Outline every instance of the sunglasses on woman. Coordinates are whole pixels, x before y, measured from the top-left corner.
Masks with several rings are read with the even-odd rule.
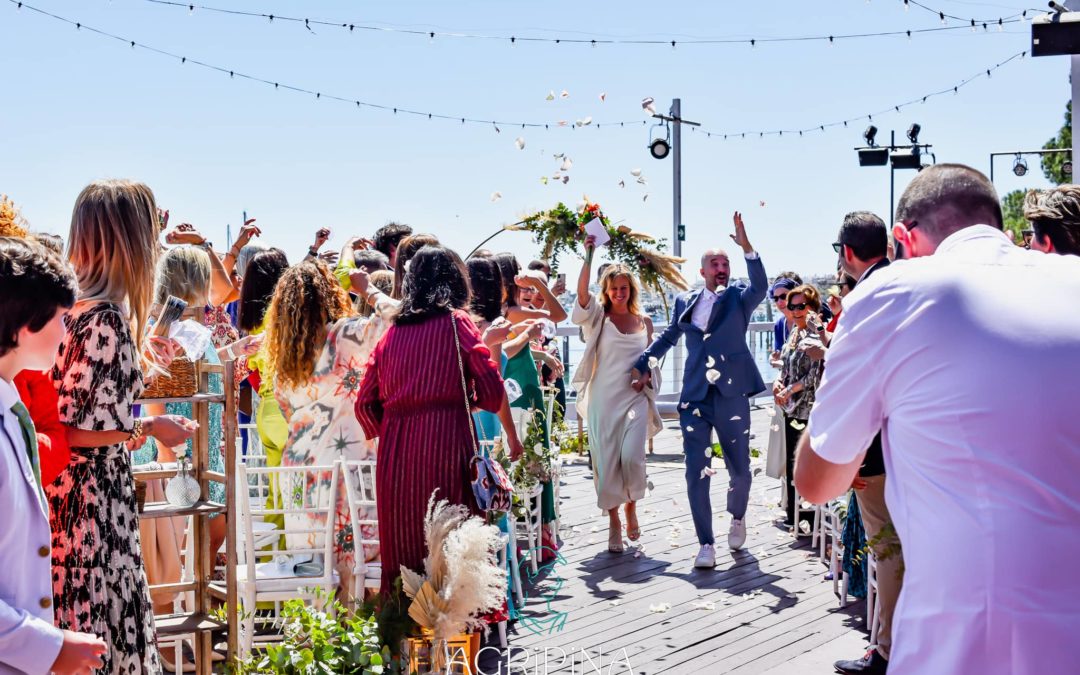
[[[774,294],[773,297],[774,302],[778,302],[786,300],[786,299],[788,295],[787,293],[781,293],[779,294]]]
[[[807,303],[803,303],[794,303],[796,304],[789,303],[787,307],[790,310],[795,311],[799,311],[807,309]]]

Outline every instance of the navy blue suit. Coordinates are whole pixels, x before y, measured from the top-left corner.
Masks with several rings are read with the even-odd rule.
[[[713,544],[711,501],[709,496],[710,480],[702,471],[712,463],[707,453],[712,444],[712,431],[716,430],[731,483],[726,507],[735,519],[744,519],[749,497],[751,478],[749,459],[750,397],[766,389],[748,346],[746,336],[752,314],[767,294],[769,280],[759,257],[747,260],[750,285],[735,284],[722,291],[714,304],[705,331],[692,324],[693,309],[702,289],[690,291],[676,298],[672,321],[634,364],[638,372],[647,372],[650,358],[661,359],[685,334],[687,351],[679,409],[686,463],[686,478],[692,515],[700,544]],[[713,382],[709,382],[711,369],[719,373],[712,375]]]

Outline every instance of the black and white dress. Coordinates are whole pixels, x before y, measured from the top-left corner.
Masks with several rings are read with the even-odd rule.
[[[71,464],[46,490],[49,499],[52,532],[53,584],[56,624],[62,628],[102,636],[108,648],[103,669],[97,672],[113,674],[161,673],[152,610],[141,553],[136,500],[129,453],[123,444],[93,448],[73,448]],[[133,402],[144,389],[137,348],[133,342],[125,310],[114,304],[104,303],[92,306],[69,320],[52,375],[59,394],[59,417],[63,423],[85,430],[130,430],[133,425]]]

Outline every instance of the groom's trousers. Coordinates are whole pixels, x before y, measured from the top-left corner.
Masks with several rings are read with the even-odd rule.
[[[723,454],[723,460],[729,476],[729,489],[727,495],[727,509],[734,519],[743,519],[747,509],[751,483],[749,448],[750,409],[747,397],[723,397],[715,388],[710,386],[705,401],[679,403],[679,413],[683,436],[688,494],[692,517],[700,544],[714,544],[710,492],[711,478],[704,474],[704,469],[711,466],[712,433],[715,429]]]

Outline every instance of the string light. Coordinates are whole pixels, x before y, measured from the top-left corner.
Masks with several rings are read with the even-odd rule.
[[[7,0],[11,3],[84,31],[128,45],[133,49],[140,49],[173,59],[182,64],[191,64],[227,75],[232,79],[243,79],[273,87],[275,90],[284,89],[297,93],[313,96],[318,100],[328,99],[363,108],[370,108],[432,119],[450,120],[473,124],[491,125],[499,132],[499,125],[519,125],[523,128],[549,128],[549,123],[535,122],[506,121],[474,118],[397,107],[329,94],[264,78],[178,54],[101,30],[47,11],[26,3]],[[645,126],[649,120],[633,120],[616,123],[621,126],[625,124]],[[617,122],[608,122],[609,127]]]
[[[848,127],[849,123],[864,120],[872,122],[875,115],[879,116],[888,113],[901,113],[902,109],[917,103],[926,103],[928,99],[949,93],[958,94],[961,88],[982,77],[991,78],[993,72],[1015,60],[1022,60],[1028,53],[1024,51],[1013,55],[997,64],[965,79],[955,85],[923,95],[902,103],[896,104],[878,111],[832,122],[821,123],[799,129],[772,130],[764,131],[724,132],[701,128],[709,137],[716,136],[724,139],[737,137],[744,138],[749,134],[753,137],[763,138],[769,136],[781,137],[797,133],[801,136],[806,132],[816,131],[823,132],[833,127]]]
[[[687,39],[656,38],[652,39],[628,38],[612,38],[600,36],[567,37],[553,38],[471,33],[456,31],[434,31],[423,29],[359,24],[339,20],[317,19],[306,17],[273,15],[260,12],[204,5],[196,5],[174,0],[144,0],[150,3],[163,6],[187,8],[197,8],[204,12],[224,14],[239,17],[274,20],[301,23],[311,32],[311,25],[348,29],[351,34],[356,30],[389,34],[411,35],[423,37],[433,40],[435,36],[448,38],[482,40],[509,43],[512,47],[521,42],[596,46],[600,44],[609,45],[663,45],[676,49],[676,44],[705,45],[750,44],[753,48],[758,42],[768,43],[803,42],[828,39],[830,43],[835,40],[903,36],[912,33],[930,33],[955,30],[963,26],[945,26],[947,14],[930,8],[914,0],[905,0],[905,7],[910,3],[938,14],[944,26],[934,28],[828,35],[787,36],[755,39],[710,37]],[[1000,17],[984,21],[1008,23],[1020,22],[1021,14],[1009,17]]]

